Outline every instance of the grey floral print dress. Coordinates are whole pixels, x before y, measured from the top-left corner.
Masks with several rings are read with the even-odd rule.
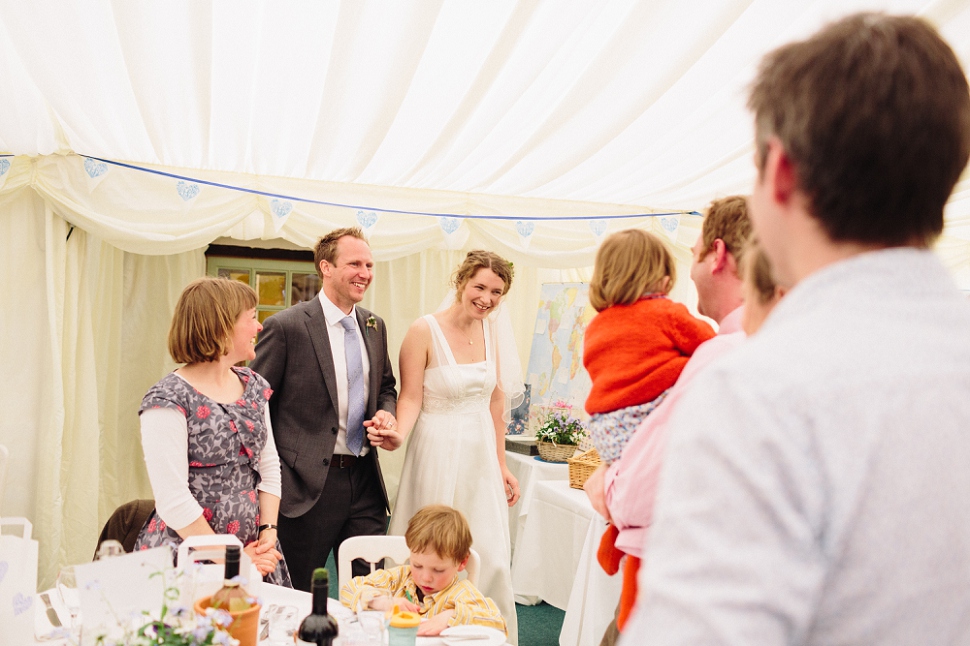
[[[248,368],[232,367],[244,386],[244,392],[240,399],[230,404],[218,403],[202,394],[173,372],[166,376],[150,389],[143,399],[140,412],[154,408],[173,408],[185,415],[188,429],[189,490],[202,507],[204,517],[216,533],[235,534],[245,546],[257,539],[257,528],[260,523],[257,487],[260,481],[258,466],[262,450],[267,441],[268,432],[264,422],[264,409],[272,392],[267,381]],[[182,538],[153,511],[139,535],[134,549],[148,549],[169,542],[178,545]],[[292,588],[285,560],[281,560],[275,571],[264,577],[267,582]]]

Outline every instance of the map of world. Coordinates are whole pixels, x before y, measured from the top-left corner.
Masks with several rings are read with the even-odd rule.
[[[574,414],[586,419],[583,407],[591,386],[590,378],[583,366],[582,354],[585,329],[597,312],[588,304],[588,283],[547,283],[542,285],[527,374],[527,382],[531,384],[531,411],[534,416],[541,408],[549,406],[552,402],[562,400],[572,405]]]

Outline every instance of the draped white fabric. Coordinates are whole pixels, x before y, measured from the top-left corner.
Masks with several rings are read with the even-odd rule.
[[[389,3],[376,0],[315,1],[189,0],[162,3],[101,0],[79,3],[42,0],[0,3],[0,84],[6,109],[0,113],[0,151],[31,155],[73,152],[132,162],[352,184],[362,199],[384,186],[410,189],[422,203],[424,190],[629,205],[668,210],[699,210],[714,196],[747,191],[753,178],[750,119],[744,109],[745,89],[762,54],[783,42],[809,34],[826,21],[863,8],[922,14],[938,25],[965,63],[970,57],[970,4],[961,0],[697,0],[690,2],[643,0],[415,0]]]
[[[673,297],[694,304],[687,268],[702,209],[713,197],[747,192],[753,181],[751,120],[744,108],[745,88],[761,55],[782,42],[810,33],[827,20],[864,8],[923,14],[939,26],[966,65],[970,60],[970,0],[697,0],[504,0],[182,1],[97,0],[0,2],[0,154],[0,212],[0,295],[3,305],[0,369],[12,385],[0,391],[0,441],[13,451],[3,511],[32,517],[42,544],[40,584],[49,584],[60,564],[88,559],[101,524],[116,505],[149,493],[137,433],[137,406],[146,389],[172,367],[164,342],[175,299],[186,282],[204,273],[204,246],[219,238],[311,246],[320,234],[337,226],[364,225],[379,264],[364,304],[386,317],[393,361],[410,321],[436,308],[463,250],[484,246],[514,260],[517,280],[509,296],[521,357],[526,364],[541,281],[588,279],[596,247],[608,232],[637,225],[669,237],[681,274]],[[970,289],[970,177],[965,173],[947,208],[947,229],[937,248],[962,287]],[[402,453],[386,456],[388,484],[393,491]],[[666,216],[614,220],[590,219],[599,216],[670,212]]]

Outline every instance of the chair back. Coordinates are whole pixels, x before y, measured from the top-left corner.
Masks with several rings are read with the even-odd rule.
[[[397,564],[405,564],[410,556],[410,551],[403,536],[368,535],[351,537],[343,541],[338,551],[337,563],[338,569],[338,584],[341,589],[352,579],[352,562],[356,559],[362,559],[369,563],[371,572],[375,571],[375,564],[388,557]],[[480,569],[480,555],[472,548],[465,571],[469,582],[477,586]]]
[[[369,563],[371,573],[376,569],[376,564],[385,558],[389,558],[398,564],[405,564],[410,556],[410,551],[403,536],[364,535],[347,538],[342,542],[338,551],[337,563],[338,571],[338,584],[340,589],[352,579],[352,562],[357,559],[361,559]]]
[[[119,540],[126,552],[132,552],[140,532],[154,511],[155,507],[155,500],[145,499],[127,502],[117,508],[108,519],[102,530],[95,548],[95,558],[102,541],[109,539]]]

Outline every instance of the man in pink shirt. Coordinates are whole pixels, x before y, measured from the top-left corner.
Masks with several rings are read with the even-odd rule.
[[[698,372],[743,341],[745,336],[741,328],[742,308],[742,283],[739,268],[742,253],[751,229],[747,214],[746,197],[733,196],[714,201],[710,206],[704,221],[701,235],[694,246],[691,273],[698,295],[698,311],[718,323],[718,335],[697,349],[663,403],[639,426],[619,460],[608,468],[602,467],[591,476],[584,487],[595,509],[618,529],[614,547],[636,560],[624,572],[624,591],[618,614],[620,627],[635,600],[635,576],[646,532],[651,523],[666,438],[666,424],[680,399]],[[604,644],[613,644],[618,634],[612,623],[603,640]]]

